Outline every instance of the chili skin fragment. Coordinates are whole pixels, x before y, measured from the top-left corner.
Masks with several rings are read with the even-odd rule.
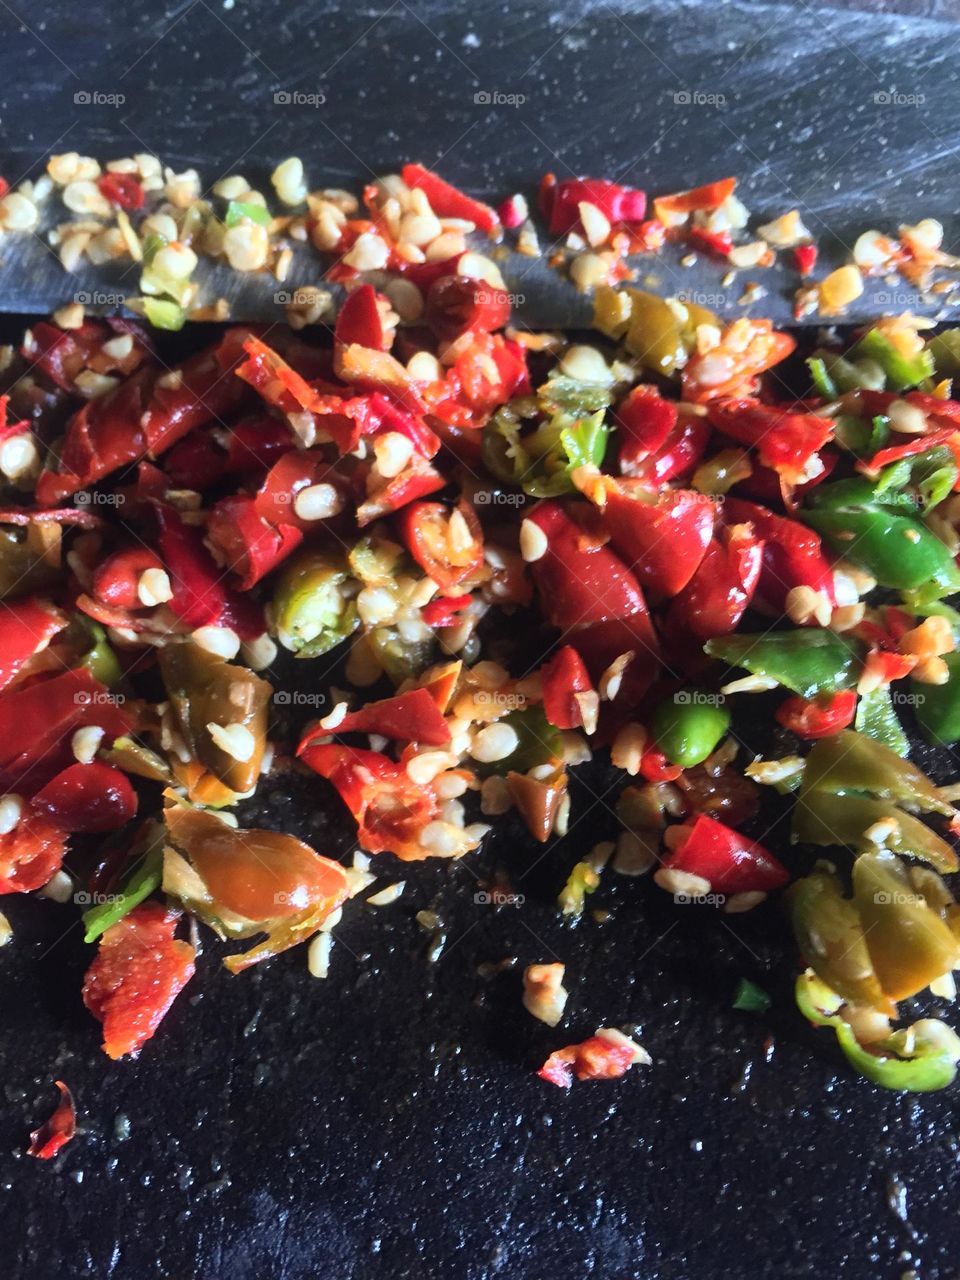
[[[26,1154],[42,1160],[52,1159],[76,1134],[76,1113],[71,1091],[63,1081],[57,1080],[55,1084],[60,1094],[60,1101],[51,1116],[30,1134],[30,1142]]]
[[[146,1041],[151,1038],[176,997],[195,972],[195,951],[189,943],[175,939],[174,931],[181,914],[150,900],[138,906],[127,916],[105,931],[100,940],[97,955],[87,972],[83,988],[83,1000],[88,1010],[103,1023],[103,1050],[113,1060],[138,1053]]]

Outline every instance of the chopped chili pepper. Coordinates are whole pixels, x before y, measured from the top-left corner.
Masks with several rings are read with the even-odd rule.
[[[676,597],[687,585],[697,571],[710,545],[714,525],[715,507],[711,499],[691,490],[668,489],[657,496],[642,481],[620,480],[602,476],[584,490],[599,507],[602,525],[610,535],[612,545],[632,568],[643,588],[665,597]]]
[[[807,699],[794,696],[781,703],[775,713],[778,722],[799,736],[808,739],[815,739],[830,736],[849,726],[853,720],[856,709],[857,695],[852,689]]]
[[[754,399],[716,399],[709,402],[709,420],[714,427],[739,443],[756,448],[761,463],[774,469],[790,485],[807,479],[820,449],[832,439],[834,428],[831,420],[804,413],[791,413],[765,405]]]
[[[470,605],[473,597],[469,594],[455,596],[444,596],[436,598],[423,607],[421,614],[423,620],[428,626],[439,628],[454,625],[457,620],[457,614]]]
[[[438,175],[418,164],[409,163],[402,166],[401,175],[407,186],[424,191],[431,207],[438,217],[462,219],[472,222],[480,229],[494,236],[500,228],[496,213],[492,208],[470,197],[442,179]]]
[[[803,244],[795,247],[793,251],[797,270],[801,276],[807,276],[812,273],[816,265],[818,254],[817,246],[813,244]]]
[[[427,296],[425,316],[426,323],[447,342],[469,332],[491,332],[502,328],[509,322],[511,310],[509,297],[504,290],[495,288],[485,281],[468,279],[460,276],[448,276],[440,278],[433,283]]]
[[[45,1160],[53,1158],[76,1134],[76,1113],[71,1091],[64,1082],[57,1080],[55,1084],[60,1093],[60,1101],[51,1116],[37,1129],[31,1132],[27,1154],[36,1158]]]
[[[730,231],[711,232],[705,228],[694,225],[690,231],[690,238],[692,245],[696,248],[701,248],[719,257],[726,258],[733,246],[732,235]]]
[[[163,563],[159,555],[147,546],[138,545],[125,548],[107,557],[95,570],[91,590],[94,597],[106,605],[119,609],[136,610],[143,607],[138,591],[140,578],[147,570],[163,570]]]
[[[640,464],[663,449],[678,422],[677,403],[666,399],[653,387],[642,384],[634,388],[618,406],[614,415],[621,432],[619,460],[621,470],[629,475]]]
[[[250,596],[238,593],[226,583],[223,572],[218,569],[204,543],[201,529],[186,524],[175,508],[162,504],[156,504],[161,556],[170,578],[173,594],[168,607],[192,629],[207,625],[227,626],[235,630],[242,639],[253,639],[265,630],[262,610]]]
[[[463,500],[452,510],[441,503],[416,501],[403,508],[398,524],[402,540],[415,561],[443,592],[447,592],[474,577],[483,565],[483,537],[479,522],[472,506]]]
[[[308,939],[349,895],[349,881],[341,864],[317,854],[310,846],[288,834],[274,831],[230,828],[212,814],[171,804],[165,815],[171,846],[165,850],[163,887],[195,912],[223,937],[244,938],[266,932],[266,939],[243,953],[228,956],[223,963],[234,974]]]
[[[731,895],[748,892],[768,892],[783,887],[789,879],[789,874],[776,857],[762,846],[705,814],[699,814],[687,829],[686,837],[668,852],[661,864],[663,869],[681,871],[701,877],[710,883],[712,892]]]
[[[98,177],[97,186],[102,196],[117,208],[129,211],[137,210],[143,207],[145,199],[145,192],[140,182],[133,174],[110,172],[105,172]]]
[[[125,774],[110,765],[95,761],[87,764],[79,763],[69,766],[54,777],[37,793],[32,802],[35,810],[46,814],[52,823],[64,831],[96,833],[117,830],[133,818],[137,810],[137,796]]]
[[[795,587],[805,586],[824,595],[829,604],[836,604],[833,568],[822,551],[819,537],[796,520],[777,515],[759,504],[732,497],[725,499],[723,509],[724,519],[738,523],[750,522],[756,534],[763,542],[763,564],[757,587],[757,596],[778,616],[785,611],[787,594]]]
[[[292,523],[270,524],[259,512],[257,498],[242,494],[223,497],[211,510],[207,526],[207,541],[221,563],[239,576],[238,590],[248,591],[289,556],[303,541],[303,532]]]
[[[54,636],[66,626],[67,619],[49,603],[32,597],[24,600],[7,603],[0,614],[0,691],[11,684],[28,661],[48,647]]]
[[[393,697],[368,703],[356,712],[349,712],[331,728],[336,734],[352,732],[375,734],[388,738],[420,743],[424,745],[445,745],[451,741],[450,730],[431,694],[423,687]],[[317,735],[313,730],[304,741],[308,744]]]
[[[657,217],[668,225],[676,221],[676,216],[685,216],[696,211],[711,211],[718,208],[733,194],[736,184],[736,179],[731,177],[707,184],[685,191],[655,198],[654,205]]]
[[[591,204],[600,210],[611,223],[639,223],[644,219],[646,210],[646,197],[644,192],[604,180],[572,178],[564,180],[551,186],[541,188],[542,197],[541,210],[548,219],[548,229],[551,236],[562,236],[573,230],[582,230],[579,207],[581,203]]]
[[[378,305],[379,297],[372,285],[362,285],[349,294],[338,314],[334,333],[335,341],[342,344],[357,343],[363,346],[385,351],[389,348],[390,341],[383,324],[383,317]],[[385,297],[382,302],[387,305]]]
[[[41,814],[28,810],[22,817],[12,832],[0,835],[0,894],[29,892],[44,886],[59,869],[66,850],[66,837],[63,831]]]
[[[578,1044],[568,1046],[552,1053],[538,1073],[541,1078],[562,1088],[569,1088],[574,1080],[601,1080],[621,1077],[634,1063],[649,1064],[649,1055],[637,1044],[616,1032],[601,1028],[595,1035]]]
[[[705,640],[732,632],[751,601],[759,579],[764,546],[749,523],[726,527],[711,540],[692,578],[671,604],[667,625],[677,632],[689,632]]]
[[[573,646],[565,645],[543,667],[540,672],[542,687],[544,712],[549,723],[559,729],[566,730],[584,726],[583,702],[582,695],[593,692],[593,686],[583,660]]]
[[[100,939],[98,952],[85,977],[83,995],[85,1006],[103,1023],[103,1051],[112,1059],[137,1054],[147,1040],[151,1038],[176,997],[193,975],[195,952],[191,944],[174,939],[174,933],[180,913],[168,910],[158,902],[144,902],[127,916],[106,930]]]
[[[358,839],[362,848],[371,853],[389,851],[404,860],[420,860],[430,855],[420,844],[420,836],[426,826],[437,817],[439,806],[431,788],[413,784],[403,767],[380,753],[334,745],[310,743],[309,736],[299,746],[297,754],[309,767],[332,783],[358,824]]]

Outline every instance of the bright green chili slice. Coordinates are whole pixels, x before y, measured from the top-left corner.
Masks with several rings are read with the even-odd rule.
[[[910,745],[909,739],[903,729],[893,704],[890,686],[881,686],[876,689],[861,695],[856,709],[855,730],[874,739],[905,757],[909,754]]]
[[[904,390],[916,386],[935,373],[934,356],[928,348],[923,348],[914,355],[905,355],[883,334],[878,329],[871,329],[848,353],[848,359],[854,361],[865,358],[875,361],[884,371],[887,388],[893,390]]]
[[[687,768],[700,764],[710,756],[726,733],[730,723],[730,712],[715,695],[707,695],[697,690],[682,690],[660,703],[654,713],[651,726],[656,745],[671,763]]]
[[[754,675],[765,676],[804,698],[851,688],[856,684],[860,672],[862,648],[855,641],[825,629],[804,628],[796,630],[756,635],[735,634],[714,639],[705,644],[705,653],[732,666],[742,667]]]
[[[94,905],[85,911],[82,917],[85,929],[84,941],[92,944],[104,931],[123,918],[139,904],[159,888],[162,880],[164,833],[163,829],[159,828],[135,867],[131,870],[118,893],[109,896],[111,900]]]
[[[253,203],[229,201],[224,221],[227,228],[235,226],[245,219],[252,221],[262,226],[269,226],[273,217],[265,206]]]
[[[926,1092],[941,1089],[953,1082],[960,1057],[960,1040],[951,1029],[938,1020],[923,1019],[906,1032],[896,1032],[870,1049],[859,1045],[851,1027],[838,1012],[844,1002],[808,969],[798,978],[795,990],[796,1003],[803,1016],[816,1025],[833,1027],[839,1044],[846,1058],[859,1073],[876,1085],[895,1091]]]

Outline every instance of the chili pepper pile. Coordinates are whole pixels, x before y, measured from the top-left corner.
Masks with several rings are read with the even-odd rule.
[[[326,975],[333,926],[373,881],[368,855],[457,859],[479,848],[498,815],[514,809],[540,843],[573,828],[569,773],[599,751],[621,772],[619,841],[596,847],[571,869],[557,908],[574,921],[606,872],[652,873],[658,891],[740,913],[775,895],[792,920],[802,965],[797,1004],[810,1021],[833,1027],[846,1058],[871,1081],[894,1088],[933,1089],[954,1078],[960,1039],[934,1018],[894,1031],[898,1003],[926,990],[950,999],[960,956],[960,912],[944,876],[956,870],[954,791],[937,787],[910,761],[900,705],[933,743],[960,739],[960,616],[944,599],[960,589],[960,403],[949,398],[960,342],[949,332],[927,341],[910,317],[888,320],[798,361],[794,339],[757,318],[722,325],[706,311],[625,287],[596,293],[597,345],[510,329],[509,305],[488,281],[436,263],[418,323],[403,325],[387,296],[355,279],[329,345],[290,331],[233,328],[171,368],[136,322],[85,319],[79,329],[35,324],[8,374],[4,440],[29,439],[38,462],[0,509],[0,882],[4,893],[82,894],[86,940],[97,947],[82,992],[112,1058],[138,1053],[194,972],[196,922],[233,944],[223,963],[234,973],[305,941],[313,973]],[[316,774],[317,805],[342,804],[355,820],[359,851],[348,867],[282,832],[239,828],[230,810],[273,769]],[[281,647],[309,666],[331,709],[292,743],[276,735],[272,667]],[[540,1074],[555,1084],[620,1075],[647,1051],[605,1027],[552,1055]],[[785,756],[748,760],[734,735],[737,701],[775,690]],[[763,784],[794,795],[795,850],[778,857],[751,835]],[[449,217],[480,215],[420,169],[407,179]],[[643,217],[638,194],[591,184],[589,195],[615,218]],[[552,1026],[562,1015],[560,977],[535,966]],[[549,218],[566,227],[582,204],[560,184]],[[345,659],[342,690],[329,685],[333,659]]]

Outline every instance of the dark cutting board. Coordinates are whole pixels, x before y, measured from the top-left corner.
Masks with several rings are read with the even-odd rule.
[[[612,912],[606,924],[562,925],[552,901],[575,857],[613,830],[611,778],[599,768],[577,787],[571,835],[544,850],[531,845],[512,821],[469,866],[384,866],[408,885],[398,906],[347,911],[326,983],[308,977],[302,950],[232,980],[209,945],[196,978],[137,1062],[108,1063],[78,996],[87,954],[71,906],[8,900],[17,941],[1,952],[0,1214],[7,1276],[233,1280],[542,1280],[718,1280],[722,1277],[921,1277],[948,1280],[960,1274],[957,1091],[911,1098],[883,1093],[853,1078],[825,1033],[806,1029],[791,1006],[792,950],[776,904],[735,919],[673,903],[648,881],[607,876],[594,901]],[[753,206],[774,211],[801,200],[815,228],[834,231],[938,215],[955,239],[960,99],[954,64],[960,30],[913,16],[761,5],[508,5],[384,4],[333,10],[301,3],[152,5],[136,0],[109,8],[55,4],[0,12],[0,123],[8,178],[53,150],[78,149],[109,157],[145,147],[214,176],[302,154],[314,175],[352,184],[414,156],[491,196],[530,183],[545,167],[618,177],[664,190],[737,171]],[[635,1025],[655,1062],[618,1082],[557,1091],[532,1074],[548,1050],[603,1023]],[[248,809],[246,820],[291,828],[331,855],[350,848],[350,832],[320,780],[279,781]],[[568,964],[568,1029],[552,1033],[520,1009],[519,966],[557,956]],[[27,1131],[52,1108],[54,1076],[73,1086],[84,1131],[57,1161],[45,1165],[22,1156]],[[525,905],[495,909],[475,901],[476,875],[505,867]],[[766,986],[776,1003],[762,1018],[730,1008],[741,975]],[[445,954],[431,965],[415,911],[439,908],[449,930]],[[519,968],[484,979],[476,968],[512,954]],[[324,94],[322,108],[273,101],[276,94]],[[524,95],[521,107],[476,103],[476,93]],[[124,95],[121,105],[74,102],[82,94]],[[770,709],[757,703],[757,743]],[[908,1222],[894,1213],[903,1187]]]

